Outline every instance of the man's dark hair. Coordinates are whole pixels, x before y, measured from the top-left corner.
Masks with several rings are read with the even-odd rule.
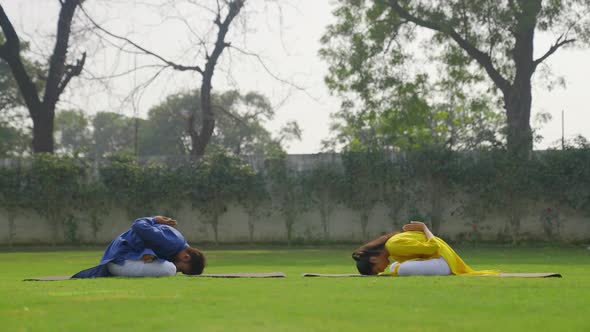
[[[195,248],[189,247],[188,246],[187,251],[190,256],[190,264],[191,268],[189,272],[186,274],[191,275],[201,275],[206,265],[206,259],[204,253],[197,249]]]

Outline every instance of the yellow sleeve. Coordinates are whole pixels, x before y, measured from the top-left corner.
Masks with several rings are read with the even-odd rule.
[[[395,258],[398,257],[414,257],[416,258],[434,256],[438,254],[439,249],[439,245],[434,238],[427,240],[423,237],[424,240],[420,240],[419,238],[407,236],[394,236],[386,242],[386,247],[391,257]]]

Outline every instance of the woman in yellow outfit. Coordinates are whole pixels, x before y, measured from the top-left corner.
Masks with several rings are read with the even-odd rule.
[[[410,224],[403,225],[404,232],[387,234],[362,246],[353,252],[352,256],[356,263],[359,273],[366,275],[387,274],[403,276],[414,275],[451,275],[497,274],[497,271],[475,271],[466,264],[445,241],[433,235],[424,223],[411,220]],[[390,265],[390,256],[394,262]]]

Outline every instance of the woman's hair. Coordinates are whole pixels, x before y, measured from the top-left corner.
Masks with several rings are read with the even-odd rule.
[[[193,275],[201,275],[206,265],[206,259],[204,253],[199,250],[195,248],[189,247],[188,246],[187,251],[191,258],[190,259],[190,263],[191,269],[189,273],[186,274]]]
[[[371,241],[355,250],[352,254],[352,258],[355,260],[357,268],[360,274],[365,275],[374,275],[373,264],[370,260],[371,257],[378,256],[382,255],[385,248],[385,244],[389,238],[398,233],[398,232],[388,234],[384,235],[376,239]]]

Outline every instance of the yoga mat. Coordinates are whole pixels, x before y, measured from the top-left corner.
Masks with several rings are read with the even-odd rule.
[[[213,278],[283,278],[287,276],[282,272],[270,272],[268,273],[226,273],[212,274],[190,275],[186,277]]]
[[[464,275],[466,276],[489,277],[503,277],[508,278],[512,277],[521,278],[536,278],[559,277],[563,277],[558,273],[499,273],[501,274],[489,275]],[[390,275],[375,275],[371,276],[356,274],[331,274],[309,273],[305,273],[301,275],[304,277],[394,277]]]
[[[25,281],[55,281],[70,280],[71,276],[44,276],[46,277],[29,278],[22,280]]]
[[[189,277],[212,278],[283,278],[287,276],[281,272],[270,272],[266,273],[227,273],[205,274],[190,276],[186,276]],[[44,276],[46,277],[27,278],[22,281],[51,281],[74,280],[78,279],[70,279],[70,276]]]

